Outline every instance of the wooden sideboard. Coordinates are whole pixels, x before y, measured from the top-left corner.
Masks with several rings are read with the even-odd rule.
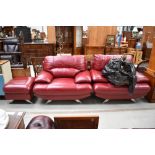
[[[23,43],[25,44],[20,44],[21,57],[22,61],[22,62],[25,68],[28,65],[26,64],[31,64],[31,58],[34,57],[44,57],[50,55],[54,55],[56,54],[55,50],[56,52],[56,44],[52,43]]]
[[[151,90],[147,95],[148,96],[146,96],[149,102],[155,103],[155,38],[153,38],[153,47],[150,55],[149,64],[147,69],[145,73],[148,78],[149,78],[150,82]]]
[[[104,45],[100,46],[102,45],[98,46],[95,46],[85,45],[84,50],[85,55],[89,55],[100,54],[104,54],[104,50],[105,46]]]

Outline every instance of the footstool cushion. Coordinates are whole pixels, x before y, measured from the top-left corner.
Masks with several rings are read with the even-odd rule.
[[[5,84],[4,89],[5,94],[5,98],[11,100],[29,100],[31,99],[33,95],[32,96],[33,92],[32,91],[34,83],[34,78],[32,77],[19,77],[15,78],[11,80],[7,83]]]
[[[54,126],[54,122],[50,117],[43,115],[38,115],[40,116],[33,117],[28,124],[26,128],[27,129],[54,129],[55,127]]]

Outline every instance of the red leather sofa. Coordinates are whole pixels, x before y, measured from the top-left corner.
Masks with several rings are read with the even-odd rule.
[[[64,55],[64,56],[46,56],[43,62],[43,69],[41,73],[37,76],[35,80],[35,84],[33,89],[34,95],[43,99],[48,100],[77,100],[85,98],[90,96],[92,91],[91,78],[90,73],[87,69],[87,63],[85,57],[86,56],[79,55],[69,56]]]
[[[133,94],[130,94],[128,91],[128,86],[115,86],[109,82],[108,81],[102,74],[102,72],[101,72],[104,67],[109,61],[112,58],[119,58],[122,56],[120,55],[106,55],[96,54],[98,55],[94,55],[92,62],[92,67],[90,71],[93,83],[93,90],[96,96],[107,100],[112,99],[134,99],[144,97],[150,90],[151,89],[148,83],[149,81],[149,79],[141,73],[138,72],[136,73],[137,81]],[[131,63],[132,61],[132,56],[128,54],[127,58]]]

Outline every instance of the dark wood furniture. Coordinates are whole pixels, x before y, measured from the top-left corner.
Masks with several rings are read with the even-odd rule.
[[[63,46],[62,53],[69,53],[73,54],[74,44],[74,26],[55,26],[56,34],[56,41],[57,43],[60,34],[61,34],[63,38],[62,37],[63,42]],[[57,52],[59,47],[57,46],[56,46],[56,47]]]
[[[135,48],[136,46],[136,39],[132,38],[128,40],[128,47],[131,48]]]
[[[23,43],[25,44],[20,44],[20,48],[22,56],[22,59],[21,57],[24,67],[27,67],[28,64],[31,64],[31,58],[34,57],[44,57],[49,55],[53,55],[57,54],[55,52],[56,45],[53,43]]]
[[[97,129],[98,127],[99,120],[99,116],[66,116],[64,117],[54,117],[54,122],[57,130],[58,129]]]
[[[44,59],[44,57],[32,57],[31,59],[31,63],[32,63],[35,75],[36,77],[38,73],[41,73],[39,72],[43,69],[42,64],[42,63]]]
[[[149,78],[150,82],[151,90],[146,97],[147,97],[148,101],[154,103],[155,103],[155,38],[153,38],[153,46],[150,57],[148,67],[145,73],[148,78]]]
[[[129,40],[130,39],[132,38],[132,32],[128,31],[123,31],[123,37],[127,37],[126,38],[127,43]]]
[[[22,64],[21,63],[20,59],[21,53],[19,50],[18,45],[18,39],[14,37],[9,37],[7,38],[0,38],[0,59],[2,59],[9,60],[11,63],[11,67],[14,67],[14,65]]]
[[[125,47],[117,47],[105,46],[104,54],[107,55],[111,55],[122,54],[127,53],[127,48]]]
[[[8,113],[9,117],[9,122],[7,127],[5,128],[8,129],[25,129],[24,119],[25,113],[26,112],[10,112]]]
[[[104,54],[104,50],[105,46],[104,45],[100,46],[102,45],[98,46],[97,45],[95,46],[91,45],[93,46],[89,45],[85,45],[84,50],[85,55],[89,55],[98,54]]]

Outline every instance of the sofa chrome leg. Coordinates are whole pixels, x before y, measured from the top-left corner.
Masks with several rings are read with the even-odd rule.
[[[8,103],[11,104],[12,104],[14,100],[8,100]]]
[[[25,101],[31,104],[33,104],[33,102],[29,100],[27,100]]]
[[[52,100],[48,100],[44,103],[47,104],[52,102]]]
[[[110,99],[106,99],[101,103],[107,103],[109,100]]]
[[[82,103],[82,101],[78,100],[74,100],[78,103]]]
[[[131,99],[132,102],[136,103],[136,100],[135,99]]]

